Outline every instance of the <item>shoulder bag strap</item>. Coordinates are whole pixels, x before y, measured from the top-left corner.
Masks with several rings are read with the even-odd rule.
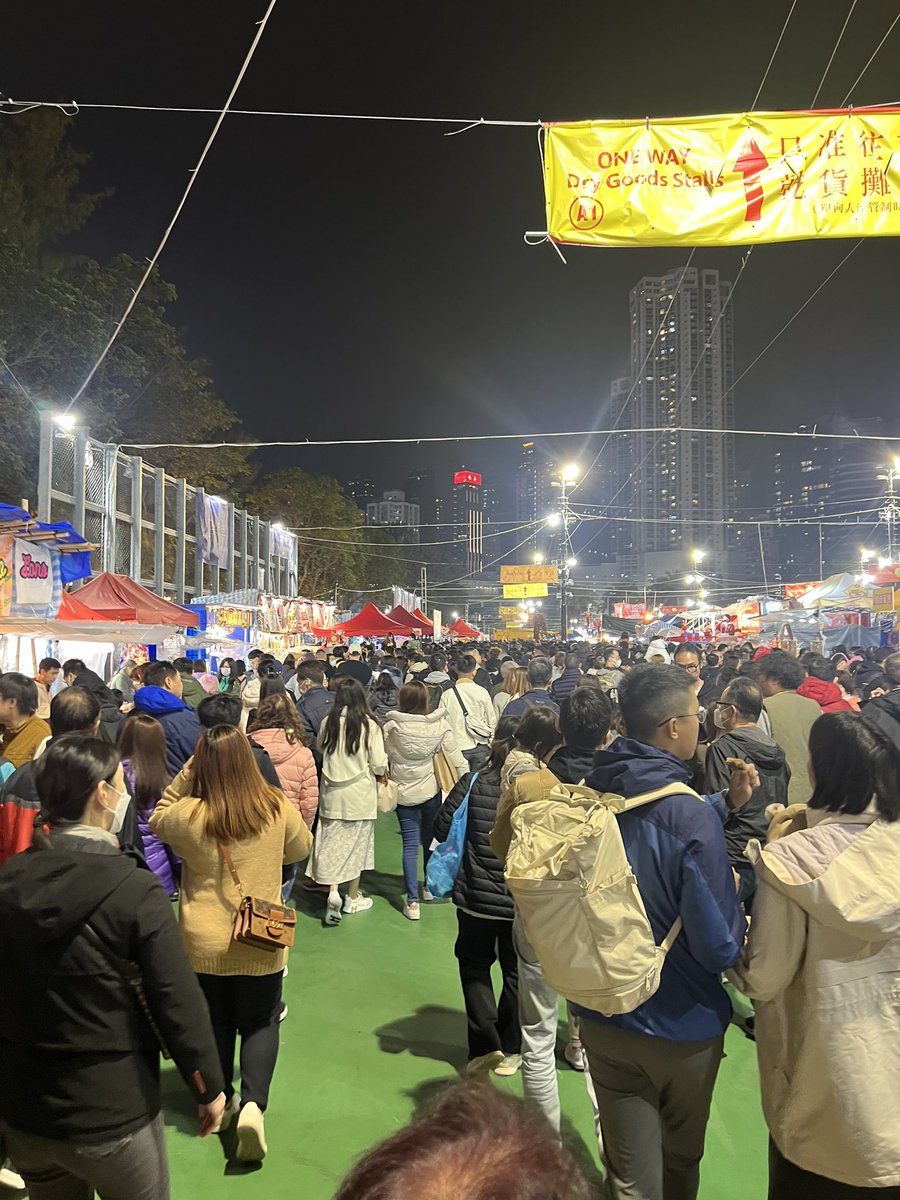
[[[231,875],[233,881],[240,894],[242,901],[246,898],[241,881],[229,851],[223,843],[219,843],[219,847],[226,865]]]
[[[468,719],[468,711],[465,705],[456,685],[453,685],[452,689],[456,697],[464,715],[464,718]]]
[[[169,1061],[172,1057],[163,1036],[152,1014],[143,985],[143,980],[137,964],[118,956],[92,925],[86,919],[81,928],[86,940],[105,958],[107,962],[130,989],[158,1044],[163,1057]]]

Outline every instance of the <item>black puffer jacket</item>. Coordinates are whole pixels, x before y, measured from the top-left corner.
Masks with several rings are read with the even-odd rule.
[[[86,670],[75,677],[73,684],[89,691],[96,699],[100,707],[100,725],[97,738],[115,745],[125,719],[119,708],[120,701],[116,693],[111,690],[96,673],[90,670]]]
[[[895,744],[900,750],[900,690],[894,690],[883,696],[869,701],[862,710],[863,717],[873,725],[879,727]]]
[[[453,901],[459,907],[481,916],[513,920],[515,913],[512,899],[506,887],[502,865],[491,850],[489,836],[495,822],[501,789],[499,769],[485,767],[478,772],[476,779],[466,775],[453,789],[435,816],[433,831],[438,842],[445,840],[449,832],[452,816],[469,791],[469,802],[465,852],[453,894]]]
[[[9,860],[0,872],[0,1118],[22,1132],[61,1140],[96,1141],[129,1134],[154,1119],[160,1109],[158,1044],[128,987],[100,951],[86,941],[81,929],[86,919],[119,958],[138,964],[151,1012],[196,1103],[208,1103],[222,1090],[223,1081],[206,1003],[186,955],[168,897],[150,870],[105,841],[54,833],[52,849],[32,849]]]

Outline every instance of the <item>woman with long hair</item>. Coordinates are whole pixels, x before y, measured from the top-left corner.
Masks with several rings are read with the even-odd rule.
[[[791,806],[773,820],[765,849],[753,841],[748,848],[758,876],[752,925],[741,963],[727,975],[742,991],[756,1001],[756,1036],[764,1113],[770,1133],[769,1200],[854,1200],[862,1196],[900,1196],[900,1040],[898,1036],[898,970],[900,966],[900,752],[888,736],[855,713],[841,712],[821,716],[812,727],[809,737],[811,796],[807,806]]]
[[[327,925],[340,924],[342,913],[352,915],[370,909],[373,903],[359,888],[361,872],[374,869],[374,832],[377,815],[377,784],[384,777],[388,762],[381,728],[367,703],[365,691],[356,678],[341,677],[335,691],[335,701],[320,729],[317,744],[323,758],[319,802],[319,821],[316,841],[306,874],[318,883],[329,885],[325,921]],[[339,889],[341,882],[350,884],[343,904]]]
[[[239,665],[243,667],[242,661],[226,657],[219,661],[218,676],[218,691],[230,693],[239,691],[241,674],[245,673],[245,666],[242,673],[238,669]]]
[[[454,813],[468,795],[468,812],[464,854],[452,897],[457,909],[458,933],[455,948],[468,1023],[468,1074],[491,1069],[499,1075],[514,1075],[521,1065],[521,1030],[518,1013],[518,969],[513,937],[514,905],[505,883],[504,868],[491,849],[489,835],[494,825],[501,793],[501,771],[514,744],[521,717],[502,715],[493,736],[488,761],[470,776],[461,779],[435,815],[433,833],[438,842],[447,838]],[[503,981],[499,1003],[495,997],[491,974],[493,963],[499,960]]]
[[[223,1080],[207,1009],[195,975],[190,968],[169,901],[153,874],[132,855],[121,853],[116,836],[130,802],[117,749],[88,735],[68,734],[54,738],[35,766],[34,780],[41,807],[32,850],[13,856],[0,871],[0,959],[3,963],[0,1014],[0,1135],[33,1200],[93,1195],[138,1200],[168,1200],[169,1188],[160,1093],[159,1054],[163,1043],[198,1104],[202,1137],[215,1129],[224,1109]],[[126,969],[141,979],[143,995],[140,1001],[122,977]]]
[[[312,829],[318,806],[318,779],[314,757],[306,742],[299,714],[282,685],[282,690],[262,697],[250,724],[249,734],[255,743],[267,751],[276,771],[284,793],[301,815],[308,828]],[[300,866],[296,863],[285,869],[282,888],[284,903],[289,899]],[[263,684],[263,691],[274,681],[265,680]]]
[[[419,849],[421,845],[426,870],[433,838],[432,827],[434,816],[441,804],[442,791],[435,774],[434,757],[442,750],[452,763],[458,778],[468,773],[469,767],[459,748],[445,711],[441,708],[428,713],[429,691],[423,682],[416,680],[400,687],[396,711],[391,711],[384,729],[384,738],[392,778],[399,788],[397,813],[403,844],[403,866],[407,895],[403,915],[413,921],[420,919],[418,872]],[[425,888],[421,897],[428,902],[434,897]]]
[[[529,688],[527,669],[522,667],[517,667],[507,673],[501,689],[493,698],[493,705],[498,718],[503,712],[510,701],[525,695]]]
[[[179,855],[183,864],[180,922],[187,949],[209,1007],[225,1083],[226,1106],[221,1129],[226,1129],[237,1115],[237,1159],[259,1162],[267,1151],[263,1119],[278,1051],[278,1026],[286,951],[261,949],[233,939],[235,915],[243,895],[281,904],[282,865],[300,861],[307,857],[313,840],[299,813],[280,790],[263,781],[246,736],[231,725],[203,729],[194,754],[170,785],[150,818],[150,829]],[[239,1033],[242,1098],[233,1087],[235,1044]],[[240,880],[240,890],[226,862],[226,848]]]
[[[125,781],[133,800],[146,861],[172,900],[179,899],[180,862],[168,847],[150,830],[149,819],[171,781],[171,774],[167,766],[165,733],[159,721],[145,713],[136,713],[126,721],[119,739],[119,751],[122,756]]]

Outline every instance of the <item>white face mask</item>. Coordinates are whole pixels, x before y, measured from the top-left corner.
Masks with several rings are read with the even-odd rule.
[[[220,671],[221,677],[226,679],[230,678],[231,672],[230,666],[221,666]]]
[[[108,831],[113,835],[117,835],[122,829],[128,807],[131,797],[127,790],[120,792],[108,783],[104,785],[111,790],[117,797],[116,805],[112,809],[108,806],[104,804],[104,808],[113,813],[112,822]]]
[[[720,729],[724,729],[727,728],[727,722],[725,714],[726,709],[732,707],[727,705],[725,706],[717,706],[713,715],[713,720],[716,727]]]

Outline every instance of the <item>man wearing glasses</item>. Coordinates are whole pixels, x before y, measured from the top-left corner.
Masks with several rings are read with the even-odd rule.
[[[709,1110],[732,1006],[721,984],[721,973],[739,959],[747,927],[738,901],[723,832],[726,811],[747,802],[759,780],[753,767],[731,775],[728,793],[701,800],[687,789],[622,813],[617,821],[658,946],[679,916],[684,924],[665,960],[657,994],[630,1013],[610,1018],[578,1006],[582,1038],[596,1092],[612,1200],[696,1200]],[[673,784],[686,787],[698,739],[700,708],[692,672],[671,664],[635,667],[622,681],[618,698],[627,734],[596,754],[587,785],[631,799]]]

